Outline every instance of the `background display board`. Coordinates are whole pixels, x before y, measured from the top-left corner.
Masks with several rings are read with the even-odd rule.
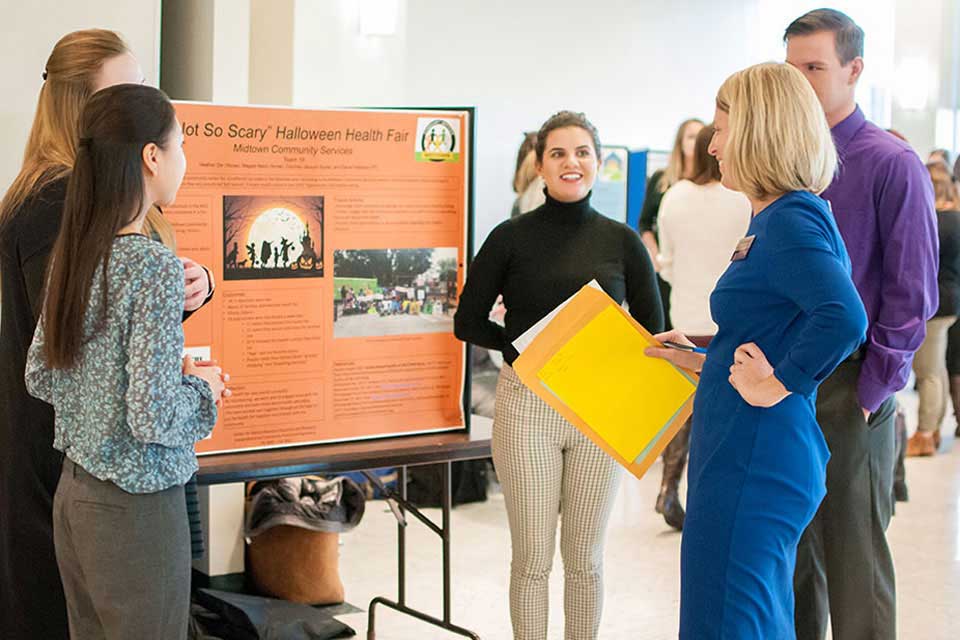
[[[464,428],[465,346],[453,336],[453,318],[464,279],[469,243],[472,110],[309,110],[256,107],[232,107],[180,102],[175,105],[184,130],[188,169],[176,203],[164,212],[177,231],[178,253],[210,267],[217,284],[215,298],[184,324],[187,353],[197,358],[214,358],[232,377],[233,396],[224,404],[212,436],[196,446],[200,454],[459,429]]]
[[[608,217],[622,223],[628,223],[628,181],[631,168],[629,164],[629,151],[628,147],[603,145],[601,149],[600,167],[594,187],[591,204],[598,211]]]

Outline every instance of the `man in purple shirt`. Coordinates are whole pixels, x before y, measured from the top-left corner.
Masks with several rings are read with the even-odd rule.
[[[827,495],[799,544],[795,580],[797,640],[823,640],[829,618],[834,638],[846,640],[882,640],[896,638],[894,566],[885,533],[891,517],[895,440],[895,393],[906,385],[914,353],[925,338],[925,323],[937,310],[938,239],[931,182],[919,157],[909,146],[866,120],[855,101],[855,87],[863,69],[863,32],[845,13],[821,8],[797,19],[786,29],[787,61],[806,75],[823,106],[840,159],[837,176],[822,196],[829,201],[852,262],[852,276],[868,314],[867,343],[820,386],[816,415],[832,454],[827,470]]]

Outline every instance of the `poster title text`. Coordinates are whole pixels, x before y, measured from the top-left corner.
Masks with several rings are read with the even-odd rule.
[[[319,129],[309,128],[298,125],[269,125],[262,127],[249,127],[233,123],[224,125],[213,122],[197,123],[183,123],[184,137],[222,138],[235,139],[262,143],[267,140],[274,141],[359,142],[381,142],[402,143],[411,141],[412,132],[408,130],[389,128],[385,129],[371,128]]]

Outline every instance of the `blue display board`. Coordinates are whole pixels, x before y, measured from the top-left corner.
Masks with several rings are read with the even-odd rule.
[[[648,150],[638,150],[629,152],[629,167],[627,187],[627,217],[626,222],[631,228],[638,229],[640,215],[645,195],[647,184]]]

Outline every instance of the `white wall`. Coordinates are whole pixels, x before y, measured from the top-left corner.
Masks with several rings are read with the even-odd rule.
[[[223,104],[243,104],[247,102],[249,95],[250,63],[252,51],[251,46],[251,16],[250,5],[247,1],[239,2],[235,0],[215,0],[214,11],[212,101]],[[279,6],[281,2],[272,2]]]
[[[954,112],[960,105],[956,104],[956,52],[960,43],[956,42],[957,0],[896,0],[897,30],[895,40],[896,64],[893,126],[904,134],[924,158],[935,146],[956,150],[958,133],[955,128]]]
[[[250,52],[249,75],[249,102],[256,104],[290,105],[293,101],[295,18],[295,0],[250,0]]]
[[[138,58],[149,83],[156,84],[159,72],[160,0],[0,0],[0,18],[6,26],[0,45],[0,138],[0,191],[5,191],[19,169],[26,140],[33,118],[45,63],[56,41],[68,32],[79,29],[97,27],[116,30],[124,36]]]
[[[477,174],[477,238],[479,244],[493,226],[508,215],[513,197],[510,187],[516,151],[524,130],[536,129],[551,113],[564,108],[584,111],[598,127],[603,141],[637,147],[665,148],[671,144],[677,123],[690,116],[711,119],[715,92],[727,75],[749,64],[783,57],[782,31],[792,19],[821,4],[802,0],[753,0],[597,1],[585,4],[582,0],[399,0],[400,16],[394,36],[362,36],[358,27],[362,0],[297,0],[293,103],[304,106],[383,105],[476,105],[478,109]],[[873,81],[888,76],[892,60],[893,0],[846,0],[831,4],[846,11],[868,31],[868,71],[861,94],[869,114],[889,118],[889,93]]]
[[[161,72],[159,80],[162,88],[171,98],[205,101],[211,100],[213,95],[214,53],[214,5],[212,1],[178,0],[164,0],[162,8]]]
[[[407,36],[405,2],[399,1],[400,12],[395,35],[386,37],[360,35],[361,4],[369,0],[328,0],[321,2],[297,0],[295,12],[295,36],[293,40],[293,103],[302,106],[407,106]]]
[[[605,142],[663,149],[670,145],[676,124],[688,116],[711,117],[714,92],[728,73],[758,61],[783,58],[782,31],[790,20],[821,3],[808,0],[600,0],[587,4],[576,0],[163,0],[168,21],[165,31],[164,86],[177,98],[308,106],[370,106],[471,105],[478,106],[477,175],[477,241],[509,212],[513,195],[509,188],[520,132],[534,128],[560,107],[582,110],[596,123]],[[0,42],[0,74],[4,99],[0,105],[0,131],[6,144],[0,152],[0,185],[8,184],[17,170],[35,104],[43,63],[57,37],[78,27],[101,26],[122,31],[141,60],[149,82],[157,82],[160,0],[83,0],[77,3],[48,0],[0,0],[0,15],[8,24],[21,25]],[[890,127],[895,58],[901,59],[916,45],[948,42],[949,37],[910,24],[938,19],[933,7],[952,6],[956,0],[838,0],[830,5],[846,11],[865,28],[867,69],[857,97],[870,118]],[[394,35],[373,36],[360,34],[360,14],[372,6],[395,3],[399,10]],[[910,130],[920,150],[933,142],[936,100],[922,113],[896,112],[893,125]],[[930,73],[947,79],[949,62],[940,60]],[[930,91],[942,96],[945,90],[940,83]],[[894,32],[896,6],[901,26]]]

